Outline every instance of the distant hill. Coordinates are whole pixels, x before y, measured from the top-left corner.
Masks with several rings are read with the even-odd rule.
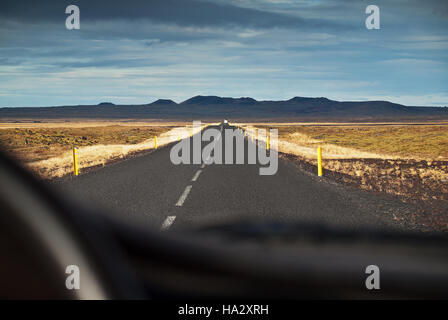
[[[193,97],[181,103],[181,104],[192,105],[232,105],[230,104],[237,105],[249,105],[257,103],[256,99],[250,98],[226,98],[215,96],[202,96],[198,95],[198,96]]]
[[[177,105],[177,103],[172,100],[168,99],[159,99],[150,104],[151,105]]]
[[[0,118],[7,119],[18,119],[22,118],[33,119],[95,118],[112,119],[126,118],[131,119],[181,119],[185,120],[202,119],[211,119],[220,120],[224,118],[235,120],[251,119],[256,120],[270,119],[304,121],[380,121],[429,120],[448,119],[448,107],[418,107],[406,106],[386,101],[336,101],[325,98],[295,97],[291,99],[282,101],[258,101],[250,97],[234,98],[211,96],[203,96],[199,95],[186,100],[178,104],[170,99],[160,99],[149,104],[139,105],[115,105],[109,102],[104,102],[97,105],[81,105],[71,106],[19,108],[0,108]]]

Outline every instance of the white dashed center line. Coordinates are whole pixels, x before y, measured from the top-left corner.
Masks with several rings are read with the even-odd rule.
[[[161,229],[162,230],[167,230],[173,223],[176,217],[177,216],[168,216],[164,221],[162,224]]]
[[[176,204],[176,206],[182,206],[187,197],[191,190],[192,186],[190,185],[186,187],[183,193],[179,199]]]
[[[176,206],[181,207],[184,203],[188,196],[192,188],[192,185],[188,185],[180,197],[175,205]],[[169,229],[170,227],[174,222],[176,218],[176,216],[168,216],[164,221],[162,224],[161,229],[162,231],[165,230]],[[200,173],[201,175],[202,170],[198,170],[193,177],[191,181],[194,182],[198,180]],[[206,163],[201,164],[201,169],[205,169]],[[221,134],[220,134],[214,143],[215,143],[221,138]],[[206,160],[206,162],[208,162],[210,158],[210,154]],[[223,130],[223,126],[221,126],[221,131]]]
[[[197,180],[199,176],[202,171],[203,170],[198,170],[193,177],[191,181],[193,181],[193,182]]]

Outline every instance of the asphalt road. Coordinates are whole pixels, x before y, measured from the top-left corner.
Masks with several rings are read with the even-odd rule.
[[[170,159],[170,151],[173,145],[166,146],[137,157],[128,159],[102,168],[92,170],[77,177],[67,177],[51,184],[59,190],[67,193],[86,206],[103,207],[109,212],[127,220],[146,225],[151,228],[173,231],[185,228],[189,229],[243,221],[296,222],[318,222],[351,229],[356,229],[365,227],[403,229],[402,225],[393,218],[393,213],[414,210],[394,197],[359,190],[334,183],[325,178],[321,178],[300,170],[296,165],[286,160],[279,159],[277,173],[273,175],[259,175],[260,164],[247,164],[247,150],[251,140],[245,139],[245,164],[234,165],[216,164],[187,164],[173,165]],[[219,130],[236,128],[219,126]],[[224,134],[221,139],[225,140]]]

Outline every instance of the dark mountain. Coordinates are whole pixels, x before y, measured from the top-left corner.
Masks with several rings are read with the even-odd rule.
[[[318,98],[298,97],[283,101],[257,101],[251,98],[229,98],[214,96],[196,96],[179,104],[167,99],[160,99],[150,104],[140,105],[115,105],[111,103],[102,103],[98,105],[87,105],[52,107],[14,108],[0,108],[0,118],[18,119],[23,118],[33,119],[94,118],[115,119],[119,118],[140,119],[182,119],[186,120],[203,119],[210,119],[219,120],[226,118],[233,120],[255,119],[262,120],[275,119],[279,120],[314,121],[403,121],[448,119],[448,108],[434,107],[411,107],[385,101],[367,101],[361,102],[353,101],[343,102],[331,100],[323,97]]]
[[[181,104],[192,105],[219,105],[232,104],[249,105],[257,103],[256,99],[244,97],[242,98],[232,98],[213,96],[203,96],[199,95],[194,97],[193,97],[181,103]]]
[[[149,104],[150,105],[177,105],[177,103],[170,99],[159,99]]]
[[[99,106],[113,106],[116,105],[110,102],[102,102],[97,105]]]
[[[305,97],[295,97],[287,101],[289,102],[296,103],[314,103],[325,104],[338,102],[324,97],[315,98]]]

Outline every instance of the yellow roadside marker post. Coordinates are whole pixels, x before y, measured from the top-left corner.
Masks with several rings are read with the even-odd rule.
[[[157,136],[155,136],[155,149],[157,149]]]
[[[269,150],[269,136],[267,136],[267,143],[266,144],[267,148],[265,149]]]
[[[73,147],[73,161],[74,175],[76,176],[78,175],[78,171],[77,154],[77,148],[75,147]]]
[[[322,149],[320,145],[318,148],[318,176],[321,177],[322,175]]]

